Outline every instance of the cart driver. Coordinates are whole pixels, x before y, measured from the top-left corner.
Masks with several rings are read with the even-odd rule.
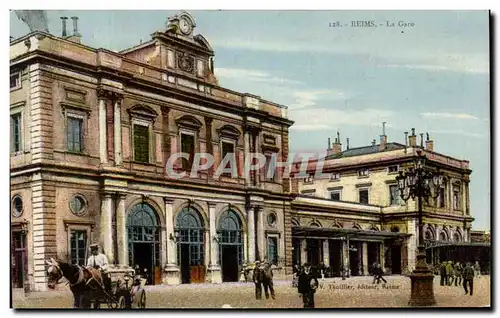
[[[111,284],[109,276],[107,273],[108,265],[108,260],[105,254],[99,252],[99,244],[93,244],[89,246],[91,250],[91,255],[87,261],[87,266],[92,267],[100,271],[103,283],[106,290],[109,290]]]

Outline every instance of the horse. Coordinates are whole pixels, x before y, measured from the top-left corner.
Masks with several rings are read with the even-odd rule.
[[[58,284],[60,279],[66,278],[74,297],[74,308],[91,308],[91,298],[89,297],[91,292],[102,288],[102,281],[101,277],[96,275],[92,270],[77,265],[55,260],[52,257],[50,261],[46,260],[48,266],[47,270],[48,276],[48,286],[50,289],[54,289],[56,284]],[[97,303],[95,308],[99,307]]]

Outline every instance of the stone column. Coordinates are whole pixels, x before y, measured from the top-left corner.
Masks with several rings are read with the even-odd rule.
[[[267,254],[266,251],[267,246],[266,243],[266,239],[264,231],[264,216],[263,209],[260,207],[255,207],[255,212],[257,216],[257,232],[258,250],[258,254],[261,261],[263,261]]]
[[[116,219],[117,231],[117,237],[118,259],[118,264],[122,267],[128,267],[128,259],[129,261],[128,252],[128,235],[126,227],[126,217],[125,204],[126,194],[120,194],[117,199]]]
[[[308,262],[307,245],[307,240],[305,239],[301,239],[300,244],[300,253],[301,263],[303,264],[300,264],[301,266],[306,263]]]
[[[208,203],[209,211],[209,234],[208,236],[210,256],[210,261],[208,269],[208,281],[211,283],[220,283],[222,282],[220,265],[218,259],[218,255],[219,245],[215,238],[217,234],[216,231],[216,203]]]
[[[346,277],[350,277],[350,260],[349,243],[349,239],[345,240],[347,241],[343,241],[343,247],[342,245],[344,256],[344,268],[346,271]]]
[[[114,264],[113,236],[112,225],[113,212],[112,207],[112,198],[110,193],[105,193],[102,197],[101,205],[100,228],[100,235],[101,247],[104,253],[108,258],[108,264]]]
[[[328,268],[330,265],[330,259],[329,246],[329,242],[326,238],[326,240],[323,240],[323,262]]]
[[[255,133],[254,137],[255,139],[255,153],[262,153],[262,150],[260,144],[260,134],[259,130],[256,130]],[[263,170],[262,169],[256,170],[256,176],[255,178],[256,186],[259,187],[261,182]]]
[[[164,198],[165,208],[165,222],[167,241],[167,264],[165,270],[166,276],[163,283],[170,284],[180,284],[180,272],[179,267],[177,263],[177,243],[170,239],[170,235],[175,236],[174,229],[174,225],[173,204],[174,200],[169,198]]]
[[[106,104],[105,99],[101,97],[100,99],[99,97],[99,139],[100,159],[101,163],[106,163],[108,162],[107,157],[107,139],[106,124],[107,126],[106,117]]]
[[[166,268],[167,262],[167,258],[168,248],[167,250],[168,239],[167,235],[166,228],[165,226],[161,226],[160,239],[160,268]]]
[[[379,246],[380,257],[379,262],[381,267],[384,272],[385,270],[385,245],[382,241]]]
[[[114,157],[115,165],[121,165],[122,163],[122,141],[121,118],[121,103],[118,99],[114,103]]]
[[[368,274],[369,276],[369,267],[370,265],[368,263],[368,247],[367,242],[362,242],[362,251],[363,271],[363,275],[367,276]]]
[[[250,151],[250,139],[249,132],[247,131],[245,131],[244,136],[244,162],[250,164],[252,163],[249,161]],[[245,177],[245,185],[248,186],[246,187],[251,186],[251,172],[244,169]]]
[[[248,261],[251,263],[255,262],[255,250],[256,252],[255,245],[255,208],[251,206],[251,207],[248,208],[247,213],[247,219],[248,225],[247,223],[248,233],[247,232],[248,239]]]

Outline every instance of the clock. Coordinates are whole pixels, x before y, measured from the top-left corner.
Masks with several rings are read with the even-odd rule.
[[[190,33],[191,31],[191,23],[185,18],[181,18],[179,21],[179,27],[181,32],[186,35]]]

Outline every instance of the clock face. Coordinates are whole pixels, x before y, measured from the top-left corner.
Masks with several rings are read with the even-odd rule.
[[[185,19],[181,19],[179,22],[179,26],[182,33],[187,34],[190,32],[191,27],[189,22]]]

